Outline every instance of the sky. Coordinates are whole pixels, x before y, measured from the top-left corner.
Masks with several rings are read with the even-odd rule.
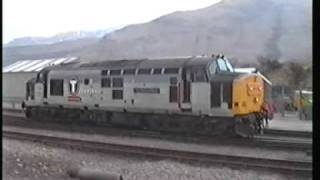
[[[88,31],[93,30],[99,30],[131,24],[142,23],[147,22],[163,15],[177,11],[193,10],[206,7],[215,4],[221,0],[3,0],[3,43],[6,43],[15,38],[27,36],[35,36],[48,37],[63,32],[82,30]]]

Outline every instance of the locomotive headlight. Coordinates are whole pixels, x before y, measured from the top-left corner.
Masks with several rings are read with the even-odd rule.
[[[258,91],[262,91],[262,87],[257,88],[260,90]]]
[[[253,87],[248,88],[252,91],[253,89]]]
[[[254,97],[254,102],[257,103],[259,102],[259,98],[257,96],[255,99]]]

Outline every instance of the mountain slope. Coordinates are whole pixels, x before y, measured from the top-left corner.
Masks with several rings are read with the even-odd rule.
[[[206,8],[193,11],[181,12],[176,12],[159,18],[147,23],[128,26],[105,36],[100,42],[80,55],[89,58],[102,59],[123,58],[188,55],[219,53],[223,53],[229,56],[236,57],[242,61],[251,61],[255,60],[257,56],[266,56],[282,60],[289,60],[296,59],[304,61],[311,61],[311,55],[312,44],[311,33],[311,0],[297,0],[287,1],[275,0],[226,0]]]
[[[3,48],[3,66],[5,66],[13,63],[20,60],[33,59],[38,59],[53,58],[69,56],[74,56],[80,51],[98,42],[98,38],[84,38],[80,39],[74,40],[59,42],[61,43],[57,43],[45,45],[23,46],[13,47],[9,47]]]
[[[75,31],[60,33],[50,37],[23,37],[14,39],[6,44],[5,45],[6,47],[23,46],[28,46],[51,44],[67,41],[82,39],[93,38],[100,38],[104,36],[104,35],[113,31],[117,29],[118,28],[109,28],[105,30],[89,31]]]
[[[63,42],[50,45],[28,46],[24,47],[4,48],[4,59],[6,63],[14,61],[18,59],[37,58],[43,58],[55,56],[64,56],[68,55],[77,56],[87,61],[126,58],[177,56],[223,53],[229,57],[233,57],[242,62],[250,62],[255,61],[258,56],[265,56],[283,61],[312,61],[312,0],[306,0],[223,0],[223,1],[209,7],[192,11],[176,12],[158,18],[150,22],[141,24],[130,25],[118,30],[112,32],[99,39],[95,39],[87,42],[69,41],[73,43],[67,43]]]

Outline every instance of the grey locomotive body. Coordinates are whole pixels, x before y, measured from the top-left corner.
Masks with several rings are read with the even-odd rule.
[[[78,120],[89,120],[102,123],[109,123],[163,130],[184,131],[193,131],[212,134],[234,128],[235,123],[234,119],[236,115],[233,106],[233,82],[240,75],[235,73],[227,59],[221,56],[213,57],[196,57],[150,60],[129,60],[109,61],[93,63],[75,63],[47,68],[39,73],[36,79],[31,80],[27,85],[27,92],[25,104],[27,117],[36,118],[54,118]]]

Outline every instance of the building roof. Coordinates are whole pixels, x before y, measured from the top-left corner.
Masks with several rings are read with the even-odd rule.
[[[3,73],[14,72],[38,72],[42,70],[43,68],[54,65],[62,64],[66,64],[72,62],[73,62],[79,58],[75,57],[64,57],[62,58],[43,59],[35,60],[24,60],[18,61],[10,65],[3,67]]]

